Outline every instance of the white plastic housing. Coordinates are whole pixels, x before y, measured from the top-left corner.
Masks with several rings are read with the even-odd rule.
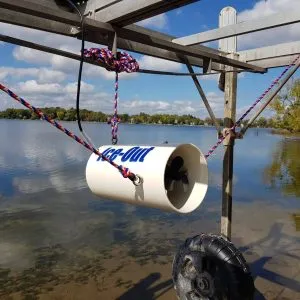
[[[100,147],[99,151],[119,165],[122,165],[129,168],[131,172],[139,175],[143,178],[143,182],[140,186],[136,186],[128,179],[124,179],[119,171],[101,158],[94,154],[91,155],[86,166],[86,178],[88,186],[93,193],[105,199],[117,200],[131,204],[152,207],[168,211],[173,211],[181,213],[189,213],[196,209],[202,202],[206,194],[208,186],[208,171],[206,159],[200,150],[195,146],[191,144],[182,144],[176,147],[135,146],[121,145],[114,146],[108,145]],[[173,181],[171,190],[166,190],[165,183],[165,174],[166,168],[176,156],[181,156],[184,161],[184,167],[187,171],[189,184],[183,186],[182,181]]]

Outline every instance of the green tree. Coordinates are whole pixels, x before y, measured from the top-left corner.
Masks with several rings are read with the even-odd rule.
[[[56,114],[57,114],[57,118],[60,120],[64,120],[65,114],[65,110],[59,109],[61,110],[58,110]]]
[[[203,125],[204,121],[192,115],[188,115],[160,114],[150,115],[142,112],[136,115],[120,114],[121,122],[126,123],[132,120],[136,123],[140,123],[171,124],[178,125],[182,124],[191,125]],[[55,119],[67,121],[75,121],[77,118],[76,110],[74,108],[66,109],[59,107],[47,107],[40,110],[50,117],[50,118]],[[9,108],[4,111],[0,112],[0,118],[17,119],[30,119],[34,120],[39,118],[36,114],[27,109],[17,109]],[[99,112],[91,111],[83,108],[80,112],[80,116],[82,121],[87,121],[106,122],[112,116]],[[222,125],[222,119],[219,119],[219,120]]]
[[[271,104],[271,108],[276,114],[273,120],[275,121],[275,126],[278,128],[283,128],[288,130],[292,132],[300,132],[300,79],[298,79],[287,85],[282,91],[274,100]]]
[[[68,110],[67,111],[65,115],[65,118],[63,118],[67,121],[75,121],[76,119],[76,110],[73,108],[72,108]]]

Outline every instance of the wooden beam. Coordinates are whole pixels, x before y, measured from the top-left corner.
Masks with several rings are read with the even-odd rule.
[[[126,0],[122,1],[117,1],[112,5],[108,5],[95,12],[94,18],[99,21],[106,22],[120,26],[125,26],[154,16],[168,11],[185,5],[199,1],[200,0],[167,0],[169,1],[161,0]],[[99,4],[101,4],[101,0]]]
[[[49,8],[60,9],[64,10],[65,11],[73,11],[73,10],[70,5],[66,0],[31,0],[29,1],[35,4],[39,4]]]
[[[19,13],[17,14],[10,10],[0,8],[0,21],[7,23],[40,30],[59,34],[74,37],[76,37],[78,33],[72,26],[57,22]],[[147,55],[172,61],[181,63],[181,60],[176,53],[170,51],[164,50],[134,42],[129,41],[124,39],[118,38],[118,48],[121,49]],[[103,34],[98,34],[94,32],[88,32],[85,37],[86,41],[97,43],[103,45],[109,45],[109,40],[107,35]],[[202,67],[203,65],[203,60],[201,59],[195,58],[188,56],[188,60],[193,66]],[[212,69],[216,71],[220,70],[219,64],[212,63]],[[36,49],[35,46],[31,48]]]
[[[292,11],[288,9],[287,11],[267,16],[261,19],[256,19],[249,21],[241,22],[237,24],[230,25],[225,27],[211,30],[204,32],[183,37],[175,39],[174,41],[183,45],[196,45],[202,43],[208,42],[230,37],[235,36],[246,34],[273,28],[300,22],[300,11],[296,10]]]
[[[93,31],[98,33],[96,34],[110,34],[117,32],[118,37],[146,45],[174,52],[180,55],[184,55],[202,59],[205,58],[210,58],[213,62],[231,66],[243,69],[247,69],[258,72],[265,72],[265,69],[236,60],[225,57],[224,56],[212,53],[201,47],[197,47],[197,50],[191,47],[187,47],[154,37],[148,34],[141,33],[125,28],[119,28],[115,27],[110,24],[97,21],[87,18],[85,22],[85,27],[87,31]],[[37,4],[34,5],[28,1],[22,0],[0,0],[0,7],[1,7],[51,20],[64,23],[69,25],[78,26],[80,25],[80,18],[75,14],[57,10],[49,9]]]
[[[300,43],[298,40],[297,42],[283,43],[272,46],[265,47],[248,50],[244,51],[240,51],[239,54],[240,58],[244,61],[251,62],[255,62],[255,63],[261,60],[270,59],[298,54],[300,54]]]
[[[69,52],[46,46],[34,43],[20,39],[7,36],[0,34],[0,41],[2,41],[6,42],[25,47],[53,54],[72,59],[79,61],[80,61],[81,57],[80,55]],[[93,60],[86,58],[84,58],[84,62],[105,68],[106,68],[106,65],[101,63],[102,62],[94,62]]]
[[[2,41],[13,44],[37,50],[72,59],[79,61],[81,60],[81,56],[77,54],[54,48],[34,43],[20,39],[0,34],[0,41]],[[149,74],[163,75],[180,76],[189,76],[193,75],[198,76],[207,76],[212,74],[195,73],[191,74],[192,73],[171,72],[156,70],[152,70],[142,69],[140,68],[138,72],[138,73]],[[104,64],[100,62],[96,62],[91,59],[87,58],[84,58],[84,62],[87,63],[100,67],[106,68],[108,67]]]
[[[170,35],[153,30],[145,28],[141,26],[134,24],[124,27],[127,29],[153,37],[165,40],[171,42],[173,41],[175,37]],[[200,47],[198,46],[194,46],[188,47],[191,49],[200,50],[204,50],[211,53],[218,55],[226,56],[229,53],[212,48],[201,45]]]
[[[16,13],[11,10],[0,8],[0,22],[16,25],[29,28],[41,30],[47,32],[59,34],[69,36],[76,36],[73,32],[75,27],[57,22],[40,18],[26,14],[20,13]]]
[[[147,46],[143,44],[131,41],[126,39],[118,38],[118,48],[124,50],[147,55],[176,62],[182,63],[180,56],[176,53],[167,50],[161,49],[151,46]],[[106,36],[102,35],[92,32],[88,32],[85,36],[86,41],[87,41],[104,45],[108,45],[108,39]],[[196,57],[186,56],[191,65],[201,67],[203,67],[203,59],[195,58]],[[221,71],[220,64],[214,63],[212,65],[212,69],[216,71]]]
[[[294,55],[287,56],[281,57],[279,57],[264,59],[256,61],[255,60],[255,64],[264,68],[276,68],[290,65],[290,64],[298,55],[296,54]]]
[[[83,10],[84,15],[94,16],[92,17],[94,18],[95,13],[100,10],[115,4],[124,0],[89,0],[84,6],[84,12]]]
[[[276,96],[288,81],[294,74],[298,69],[300,66],[300,59],[297,59],[299,60],[295,62],[295,64],[288,72],[279,82],[276,86],[267,97],[267,98],[264,103],[263,103],[255,114],[247,123],[245,127],[244,126],[240,132],[243,136],[247,130],[271,102]]]
[[[204,104],[215,126],[217,130],[218,134],[221,134],[221,128],[217,119],[214,114],[203,89],[194,71],[192,66],[188,63],[190,62],[184,60],[188,69],[188,70],[191,74],[192,79],[195,85]]]
[[[235,141],[228,136],[224,141],[225,150],[223,160],[223,170],[222,193],[222,205],[221,228],[221,234],[228,239],[231,240],[232,216],[232,202],[233,180],[233,164],[234,142]],[[235,72],[225,73],[225,84],[224,107],[224,128],[230,128],[234,125],[236,117],[237,80],[237,73]],[[219,20],[220,27],[236,23],[237,18],[235,9],[231,7],[226,7],[221,12]],[[236,42],[236,37],[232,37],[219,42],[219,46],[222,50],[230,52],[232,57],[238,56],[235,54],[237,45]],[[230,67],[226,67],[226,71],[234,71],[234,69]]]

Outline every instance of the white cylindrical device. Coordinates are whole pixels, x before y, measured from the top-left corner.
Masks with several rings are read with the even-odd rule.
[[[135,205],[140,205],[157,208],[168,211],[173,211],[181,213],[189,213],[196,209],[202,202],[206,194],[208,186],[208,171],[206,159],[200,150],[194,144],[182,144],[176,147],[160,146],[161,147],[149,146],[107,145],[99,148],[99,152],[113,161],[117,164],[128,168],[132,172],[139,175],[143,180],[142,184],[136,186],[128,179],[123,178],[119,171],[94,153],[89,158],[86,168],[86,178],[88,186],[93,193],[105,199],[110,199],[124,202]]]

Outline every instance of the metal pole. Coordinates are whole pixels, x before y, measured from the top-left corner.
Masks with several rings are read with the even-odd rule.
[[[223,161],[223,172],[222,195],[222,205],[221,228],[221,234],[226,238],[230,240],[231,238],[232,208],[232,189],[233,167],[234,140],[229,136],[224,141],[225,151]],[[230,128],[234,125],[236,116],[236,102],[237,80],[237,73],[235,72],[225,73],[225,93],[224,116],[224,128]],[[237,18],[235,9],[231,7],[226,7],[220,12],[219,25],[221,27],[229,25],[236,24]],[[237,39],[235,36],[221,40],[219,43],[219,48],[230,53],[230,58],[236,58],[238,54],[235,54],[237,47],[236,43]],[[231,67],[229,70],[234,71]]]
[[[221,128],[211,108],[204,92],[196,75],[194,72],[193,68],[187,59],[185,59],[185,63],[190,73],[196,87],[199,93],[208,112],[218,132],[218,134],[221,134]]]
[[[294,66],[295,67],[291,68],[287,75],[285,77],[271,93],[268,98],[265,102],[260,108],[257,112],[249,121],[245,127],[241,129],[240,133],[243,135],[247,130],[253,123],[261,113],[270,103],[287,82],[290,79],[300,66],[300,59],[298,59],[298,60]]]

